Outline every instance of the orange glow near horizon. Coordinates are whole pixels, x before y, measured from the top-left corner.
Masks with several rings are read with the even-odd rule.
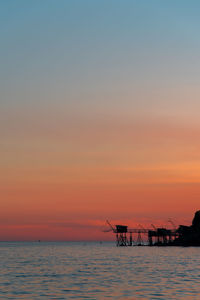
[[[165,123],[152,124],[145,121],[144,124],[138,123],[133,126],[129,124],[130,128],[124,125],[120,128],[119,124],[115,127],[113,122],[106,132],[102,127],[102,132],[94,129],[86,131],[83,141],[74,135],[73,141],[66,143],[58,139],[42,140],[36,144],[32,144],[23,139],[14,146],[15,156],[10,153],[5,153],[2,165],[0,196],[2,200],[0,206],[0,240],[100,240],[113,239],[112,235],[103,233],[101,229],[107,218],[116,223],[125,223],[134,226],[141,223],[147,227],[152,223],[158,224],[165,223],[168,218],[173,218],[177,224],[181,222],[190,223],[195,210],[199,209],[200,177],[200,162],[198,158],[199,141],[197,137],[199,130],[185,132],[180,126],[174,127]],[[74,151],[70,150],[73,144]]]
[[[0,191],[1,195],[0,215],[1,223],[0,240],[108,240],[113,239],[113,235],[100,231],[107,218],[115,223],[126,223],[130,226],[136,226],[142,224],[147,227],[152,223],[158,224],[166,224],[168,218],[173,218],[177,225],[181,223],[190,223],[195,210],[199,209],[200,180],[199,175],[200,166],[192,161],[184,161],[180,154],[176,162],[168,163],[173,153],[173,147],[169,146],[162,155],[166,157],[161,164],[162,157],[153,156],[150,162],[149,157],[153,152],[152,148],[142,149],[141,153],[135,152],[133,147],[127,150],[130,156],[124,157],[125,148],[122,152],[118,151],[119,163],[117,163],[116,153],[114,153],[113,161],[102,164],[102,160],[94,160],[95,154],[93,154],[93,160],[87,163],[83,160],[83,164],[78,167],[74,159],[74,165],[54,166],[45,161],[51,158],[44,155],[44,166],[39,161],[39,165],[25,162],[21,167],[7,169],[1,179],[3,184]],[[144,158],[139,166],[139,156]],[[106,158],[106,151],[101,155]],[[146,155],[147,162],[143,161]],[[86,153],[86,158],[91,157]],[[84,157],[84,152],[80,155]],[[128,164],[128,160],[133,163]]]

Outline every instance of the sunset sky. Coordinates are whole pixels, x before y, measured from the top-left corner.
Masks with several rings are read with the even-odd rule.
[[[101,232],[107,218],[114,224],[121,223],[133,226],[155,224],[172,226],[167,222],[170,217],[177,225],[181,223],[190,224],[195,211],[200,208],[200,5],[199,1],[170,0],[166,1],[154,0],[100,0],[59,0],[30,1],[24,0],[2,0],[0,4],[0,146],[0,240],[113,240],[112,234]]]

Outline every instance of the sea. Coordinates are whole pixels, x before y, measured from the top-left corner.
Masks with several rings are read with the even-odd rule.
[[[0,299],[24,299],[28,300],[35,299],[200,299],[200,248],[196,247],[143,247],[139,246],[131,247],[116,247],[114,242],[0,242]]]

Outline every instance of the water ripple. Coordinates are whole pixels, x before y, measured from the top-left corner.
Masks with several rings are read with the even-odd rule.
[[[0,275],[0,299],[7,299],[107,299],[200,299],[200,287],[199,283],[200,273],[200,248],[170,248],[138,247],[116,248],[113,243],[105,243],[101,244],[93,243],[88,243],[82,247],[82,243],[0,243],[0,258],[1,262]]]

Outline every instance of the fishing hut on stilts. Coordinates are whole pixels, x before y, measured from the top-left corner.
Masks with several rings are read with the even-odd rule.
[[[160,246],[173,245],[174,241],[178,237],[178,233],[176,229],[156,228],[152,223],[152,226],[154,230],[150,229],[147,229],[140,225],[139,226],[138,228],[130,228],[129,229],[127,225],[111,225],[111,224],[107,219],[106,223],[109,225],[109,229],[103,231],[106,232],[111,231],[115,234],[116,238],[116,246]]]

